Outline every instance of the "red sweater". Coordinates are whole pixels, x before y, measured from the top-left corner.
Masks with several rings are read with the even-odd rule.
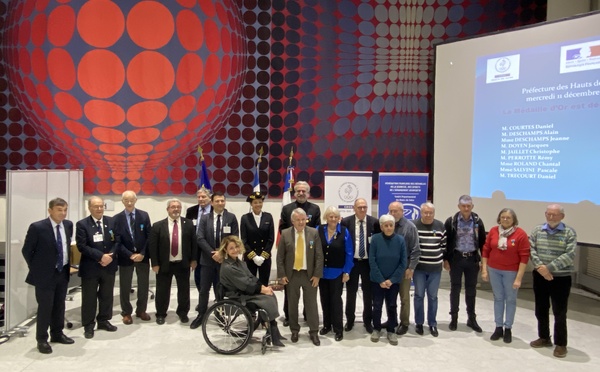
[[[482,251],[482,256],[488,259],[487,264],[488,266],[498,270],[511,271],[518,271],[519,265],[521,263],[527,264],[530,256],[530,246],[527,233],[522,229],[517,227],[513,233],[507,237],[507,250],[498,250],[499,230],[497,225],[491,229],[487,235],[485,244]]]

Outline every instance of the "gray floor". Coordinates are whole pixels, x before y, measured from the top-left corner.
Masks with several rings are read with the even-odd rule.
[[[340,342],[335,342],[332,336],[321,336],[321,347],[315,347],[309,342],[306,326],[302,330],[300,340],[297,344],[286,343],[286,347],[278,350],[272,349],[262,356],[257,338],[241,353],[232,357],[215,354],[205,343],[200,329],[192,330],[186,325],[180,324],[175,313],[170,310],[166,325],[158,326],[154,321],[154,302],[149,303],[152,322],[135,321],[133,325],[125,326],[121,323],[120,310],[116,296],[113,323],[120,328],[114,334],[98,330],[93,340],[84,339],[80,323],[80,294],[75,294],[74,301],[68,303],[68,315],[75,323],[73,329],[65,329],[65,333],[76,340],[74,345],[53,345],[54,354],[42,355],[35,349],[34,326],[26,337],[14,337],[8,342],[0,346],[0,363],[3,371],[97,371],[179,371],[191,368],[214,371],[280,371],[284,370],[303,371],[360,371],[364,370],[395,371],[431,370],[458,371],[482,370],[487,371],[596,371],[600,370],[600,350],[597,336],[600,332],[600,302],[597,297],[575,289],[570,299],[569,320],[569,353],[566,359],[557,359],[552,356],[552,349],[533,349],[527,344],[537,337],[531,289],[522,289],[519,294],[519,305],[513,330],[513,342],[505,345],[502,341],[490,342],[489,337],[494,328],[492,296],[489,291],[479,289],[477,306],[479,323],[484,329],[483,334],[477,334],[466,327],[464,313],[459,320],[459,329],[454,332],[448,331],[448,289],[441,289],[439,295],[440,304],[438,314],[440,336],[434,339],[426,330],[424,337],[417,335],[412,324],[407,335],[400,337],[398,346],[391,346],[383,336],[379,343],[373,343],[360,323]],[[175,307],[175,290],[170,309]],[[197,294],[193,291],[193,305],[197,300]],[[283,333],[289,338],[290,331],[284,328]],[[278,298],[281,306],[282,293],[278,291]]]

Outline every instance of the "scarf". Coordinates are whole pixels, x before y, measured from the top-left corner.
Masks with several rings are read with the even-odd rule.
[[[517,226],[513,226],[510,228],[505,230],[500,224],[498,227],[499,234],[498,245],[498,249],[502,250],[506,250],[507,248],[507,237],[511,235],[515,230]]]

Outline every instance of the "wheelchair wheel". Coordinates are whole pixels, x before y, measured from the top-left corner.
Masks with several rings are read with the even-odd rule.
[[[244,349],[250,341],[253,331],[253,320],[249,311],[238,302],[230,300],[224,300],[216,303],[210,307],[204,317],[202,326],[203,336],[209,347],[218,353],[223,354],[235,354]]]

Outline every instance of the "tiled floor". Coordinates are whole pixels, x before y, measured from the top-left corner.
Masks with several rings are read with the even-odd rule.
[[[73,302],[68,303],[68,314],[75,324],[73,329],[65,329],[65,333],[76,340],[75,345],[53,345],[53,355],[42,355],[36,351],[33,326],[27,337],[14,337],[8,342],[0,346],[0,364],[2,371],[148,371],[180,371],[188,369],[199,371],[348,371],[376,370],[385,371],[600,371],[600,348],[598,344],[600,329],[600,302],[596,296],[577,294],[583,291],[575,290],[570,299],[569,322],[569,353],[566,359],[557,359],[552,356],[552,349],[531,349],[528,342],[537,338],[531,289],[522,289],[519,294],[519,305],[513,330],[513,343],[505,344],[501,341],[492,342],[488,339],[494,329],[492,296],[489,291],[479,290],[477,302],[478,320],[485,332],[477,334],[465,326],[466,316],[461,312],[458,331],[448,332],[448,289],[441,289],[439,295],[440,304],[438,314],[440,336],[434,339],[426,329],[424,337],[417,335],[412,324],[407,335],[400,337],[398,346],[391,346],[383,336],[379,343],[372,343],[360,323],[340,342],[335,342],[331,334],[327,337],[321,336],[321,347],[315,347],[309,342],[306,326],[302,330],[300,340],[296,345],[287,340],[285,348],[269,351],[261,356],[259,341],[253,341],[242,353],[232,356],[218,355],[208,348],[203,338],[201,329],[191,330],[188,325],[180,324],[174,312],[170,312],[166,324],[159,326],[154,321],[154,302],[149,303],[149,307],[153,320],[142,324],[139,320],[128,326],[122,325],[117,295],[113,323],[120,328],[114,334],[98,330],[94,339],[88,340],[83,337],[83,331],[79,324],[80,294],[76,294]],[[192,303],[197,302],[197,293],[193,290]],[[289,329],[282,329],[284,336],[289,337]],[[282,293],[278,292],[278,298],[281,306]],[[174,295],[170,309],[175,307]]]

